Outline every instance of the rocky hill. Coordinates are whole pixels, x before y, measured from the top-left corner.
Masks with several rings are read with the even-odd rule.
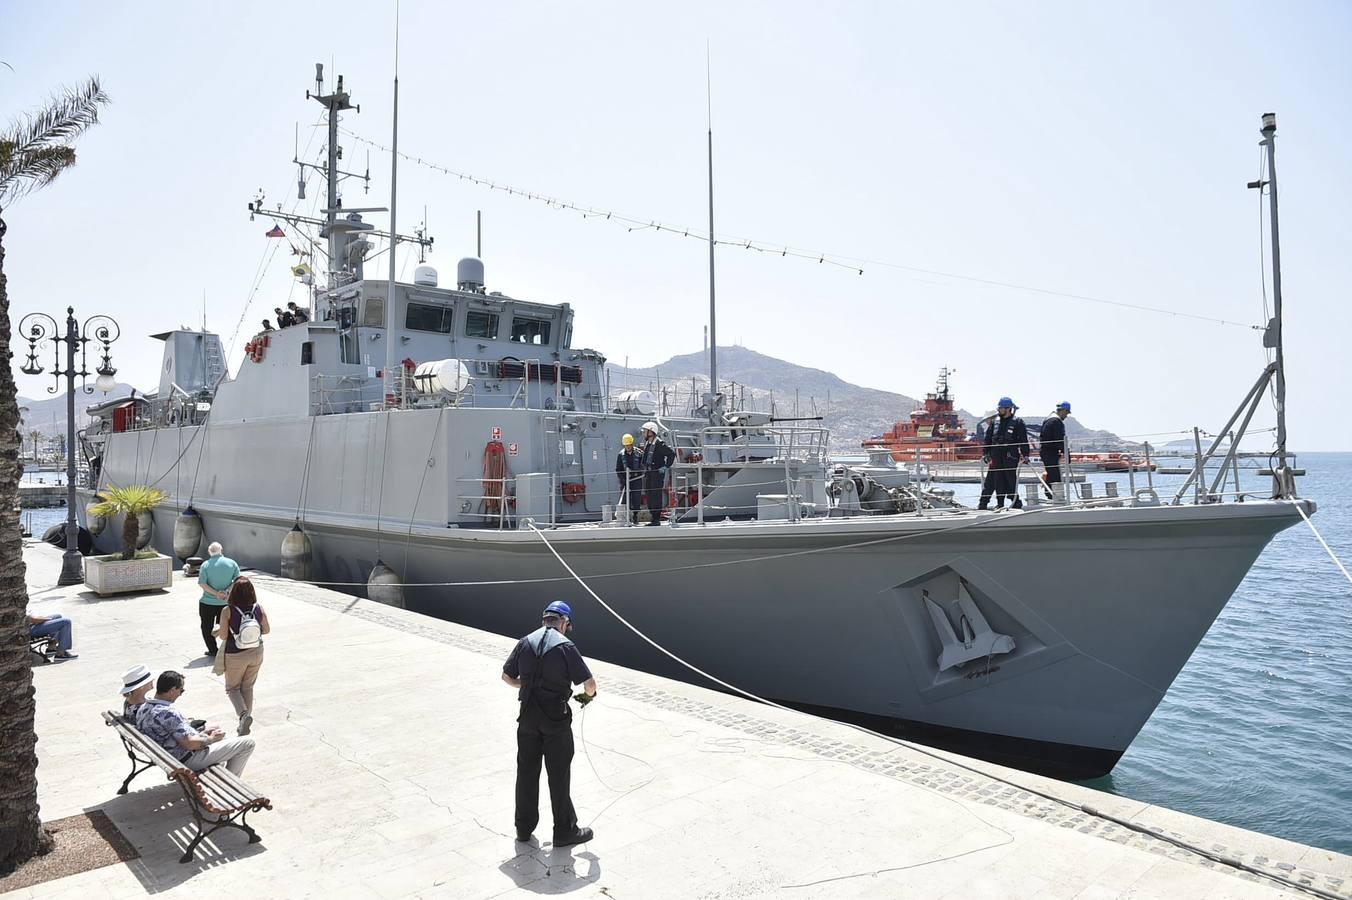
[[[861,440],[885,431],[924,403],[921,398],[854,385],[829,372],[770,357],[741,346],[719,347],[719,379],[725,394],[735,395],[734,406],[776,413],[780,417],[821,415],[822,425],[830,430],[833,453],[859,453]],[[674,413],[687,411],[692,393],[695,397],[708,390],[708,364],[705,352],[677,356],[653,367],[628,369],[611,365],[612,393],[628,387],[653,390],[660,395],[665,391],[669,409]],[[1071,416],[1067,421],[1069,437],[1077,438],[1076,447],[1111,449],[1124,443],[1111,432],[1086,429]],[[979,417],[993,411],[976,414],[960,408],[959,415],[967,427],[972,428]]]

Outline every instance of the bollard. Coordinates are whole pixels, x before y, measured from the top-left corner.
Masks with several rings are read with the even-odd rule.
[[[1063,482],[1056,482],[1051,485],[1053,496],[1053,502],[1057,504],[1062,504],[1066,503],[1066,484]]]

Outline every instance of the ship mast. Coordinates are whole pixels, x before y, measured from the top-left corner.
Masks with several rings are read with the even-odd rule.
[[[709,254],[709,302],[710,306],[708,334],[710,379],[710,392],[707,403],[711,422],[719,423],[722,405],[718,388],[716,326],[715,277],[715,252],[716,244],[714,228],[712,133],[711,88],[711,72],[709,54],[706,46],[706,93],[708,166]]]
[[[1275,349],[1275,394],[1277,418],[1277,467],[1274,471],[1278,496],[1292,496],[1287,458],[1286,387],[1284,364],[1283,323],[1279,236],[1277,179],[1275,165],[1275,143],[1276,125],[1274,112],[1262,115],[1261,144],[1265,149],[1267,164],[1267,180],[1270,208],[1271,258],[1273,283],[1274,313],[1264,337],[1265,346]]]
[[[337,284],[340,265],[340,249],[341,236],[334,227],[339,209],[338,185],[340,174],[338,167],[341,152],[338,137],[339,112],[355,108],[359,113],[361,108],[350,103],[350,96],[343,88],[343,76],[338,76],[334,91],[323,95],[323,63],[316,63],[316,91],[312,94],[307,90],[307,99],[314,99],[327,109],[328,140],[327,145],[326,175],[327,191],[324,226],[320,234],[328,239],[328,286]]]
[[[385,334],[384,398],[387,404],[392,394],[397,394],[396,385],[391,383],[395,376],[398,356],[394,334],[395,292],[396,286],[396,253],[399,240],[396,223],[397,199],[398,127],[398,105],[399,91],[398,68],[399,32],[399,7],[396,1],[394,58],[392,142],[391,157],[390,233],[390,252],[388,286],[385,308],[386,327]],[[401,384],[404,373],[401,369],[397,375]]]
[[[298,199],[304,199],[304,173],[308,168],[320,172],[326,181],[326,204],[321,218],[285,211],[279,203],[272,210],[266,209],[261,191],[248,206],[251,221],[258,214],[294,226],[318,227],[320,236],[327,240],[327,282],[325,291],[317,294],[317,300],[343,285],[363,278],[362,262],[370,248],[369,238],[390,238],[392,258],[396,244],[400,242],[419,245],[420,258],[434,245],[434,239],[421,228],[413,235],[393,234],[393,214],[390,231],[382,231],[361,220],[361,213],[392,211],[384,207],[345,208],[339,195],[339,184],[345,178],[359,178],[369,188],[370,174],[342,170],[338,167],[343,155],[338,135],[341,112],[352,109],[360,113],[360,106],[351,102],[351,96],[344,88],[342,75],[338,76],[334,90],[325,95],[323,63],[316,63],[316,91],[306,91],[306,99],[314,99],[326,108],[328,141],[325,164],[321,165],[295,158],[294,162],[301,168]],[[392,165],[392,182],[397,164],[397,150],[392,154],[396,160]],[[397,135],[397,73],[395,91],[396,112],[395,129]],[[315,310],[321,319],[329,310]],[[391,276],[396,271],[391,265]]]

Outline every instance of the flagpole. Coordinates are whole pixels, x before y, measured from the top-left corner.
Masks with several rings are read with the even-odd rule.
[[[397,195],[398,133],[398,100],[399,4],[396,0],[394,59],[392,142],[391,161],[390,232],[390,251],[388,287],[385,308],[385,368],[383,388],[387,405],[391,396],[395,394],[394,380],[397,355],[394,328],[396,302],[396,255],[398,238],[396,224]]]

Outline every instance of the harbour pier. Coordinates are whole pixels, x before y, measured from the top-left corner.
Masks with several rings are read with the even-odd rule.
[[[552,848],[547,793],[542,785],[542,842],[515,843],[512,824],[515,696],[498,678],[513,640],[309,585],[250,571],[272,623],[254,709],[256,748],[243,779],[272,800],[272,810],[249,815],[261,843],[226,829],[203,842],[190,863],[178,863],[193,829],[180,789],[152,767],[117,796],[129,768],[126,753],[99,713],[117,706],[121,674],[137,662],[188,676],[182,710],[232,730],[231,707],[200,646],[196,583],[177,574],[169,591],[100,598],[78,586],[57,588],[61,551],[34,541],[24,551],[32,612],[60,612],[73,620],[77,661],[35,666],[40,800],[44,822],[100,810],[138,856],[37,884],[21,882],[27,868],[0,883],[7,899],[229,895],[244,885],[256,897],[490,897],[550,893],[587,897],[1298,897],[1280,878],[1333,897],[1352,898],[1352,857],[1234,828],[1098,791],[865,734],[849,727],[593,660],[599,698],[574,718],[573,796],[581,823],[596,828],[591,844]],[[573,636],[585,656],[588,623],[580,620]]]
[[[19,486],[19,506],[24,509],[65,507],[67,498],[67,487],[62,483],[52,484],[21,482]]]

